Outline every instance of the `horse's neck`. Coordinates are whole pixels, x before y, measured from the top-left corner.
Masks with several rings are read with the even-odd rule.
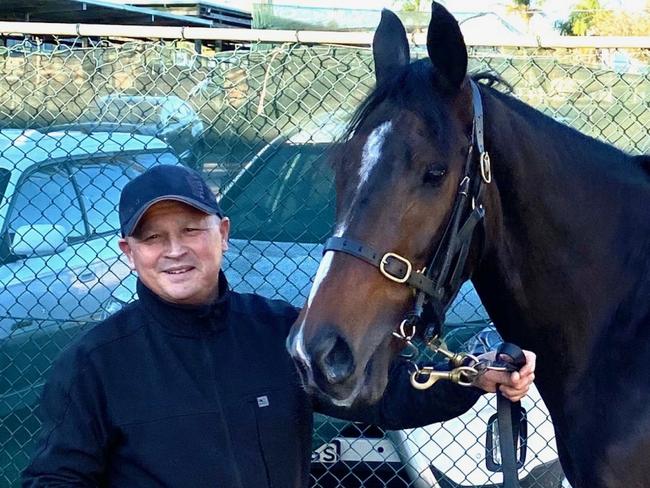
[[[631,157],[588,138],[492,94],[485,95],[486,144],[491,156],[494,180],[486,192],[486,239],[481,261],[473,276],[476,287],[489,313],[506,339],[536,351],[540,357],[539,380],[550,385],[554,381],[553,372],[564,371],[578,379],[594,349],[594,342],[600,340],[616,315],[616,307],[623,303],[632,305],[648,299],[640,295],[639,285],[648,286],[648,247],[650,231],[649,218],[641,213],[650,199],[650,186],[639,165],[638,175]],[[555,393],[562,396],[559,384]]]

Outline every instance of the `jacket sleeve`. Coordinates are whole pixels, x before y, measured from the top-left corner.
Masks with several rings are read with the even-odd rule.
[[[335,417],[353,421],[360,421],[376,425],[389,430],[398,430],[419,427],[451,419],[464,413],[471,408],[484,392],[474,387],[463,387],[447,381],[438,381],[430,388],[426,390],[417,390],[410,385],[410,372],[406,361],[398,359],[394,363],[389,374],[389,380],[385,393],[379,401],[372,405],[354,405],[350,408],[336,407],[320,399],[314,399],[314,408],[318,412]]]
[[[107,441],[106,428],[104,423],[106,403],[100,393],[101,389],[91,365],[81,357],[84,355],[73,346],[59,356],[53,367],[41,399],[40,412],[42,425],[35,452],[29,464],[22,474],[22,487],[99,486],[104,471]]]

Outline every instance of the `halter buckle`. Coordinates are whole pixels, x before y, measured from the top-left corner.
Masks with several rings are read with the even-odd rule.
[[[480,168],[481,174],[483,181],[487,184],[491,183],[492,179],[491,168],[491,163],[489,153],[486,151],[480,153]]]
[[[407,282],[412,272],[412,265],[409,260],[397,254],[390,252],[386,252],[383,256],[380,262],[379,269],[382,274],[387,278],[397,283],[401,284]],[[399,277],[391,274],[386,270],[386,266],[389,258],[393,258],[401,262],[406,266],[406,270],[403,277]]]

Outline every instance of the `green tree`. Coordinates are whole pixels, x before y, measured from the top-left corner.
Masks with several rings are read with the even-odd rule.
[[[421,0],[394,0],[393,5],[397,10],[405,12],[419,12],[422,4]]]
[[[576,5],[574,10],[570,13],[569,18],[565,21],[557,21],[556,27],[563,35],[578,35],[580,36],[589,34],[596,18],[601,10],[601,5],[599,0],[580,0]]]
[[[566,21],[556,23],[556,27],[563,35],[607,35],[630,36],[645,36],[650,35],[650,1],[648,1],[646,11],[640,12],[616,11],[602,8],[599,0],[581,0],[577,5]]]
[[[543,4],[545,0],[512,0],[512,5],[507,6],[509,11],[517,14],[522,17],[525,21],[530,31],[530,23],[535,11],[539,9]]]

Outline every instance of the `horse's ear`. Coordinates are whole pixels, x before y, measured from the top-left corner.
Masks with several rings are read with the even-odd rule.
[[[427,37],[427,48],[429,56],[447,89],[457,91],[461,86],[466,74],[468,61],[466,46],[459,25],[452,15],[441,5],[433,0],[431,17]]]
[[[409,64],[410,59],[408,42],[405,29],[402,23],[395,13],[389,10],[383,9],[381,15],[381,21],[374,35],[373,42],[373,54],[375,65],[376,80],[378,84],[391,76],[396,70]]]

